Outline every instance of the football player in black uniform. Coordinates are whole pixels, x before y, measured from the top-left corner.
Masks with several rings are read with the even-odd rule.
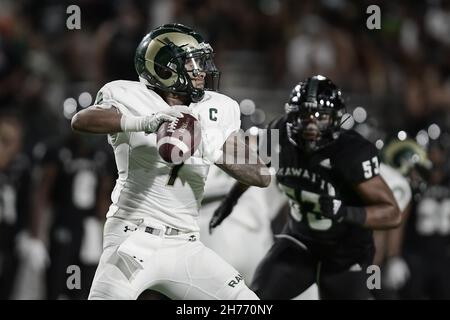
[[[450,165],[447,146],[443,138],[430,143],[428,154],[433,165],[427,187],[413,204],[412,211],[407,222],[403,244],[403,256],[409,268],[410,276],[404,287],[400,291],[400,299],[450,299],[450,278],[448,274],[450,267]]]
[[[17,249],[17,244],[20,232],[26,228],[30,203],[29,199],[30,195],[29,189],[31,178],[31,163],[26,155],[22,153],[22,139],[23,132],[22,125],[16,116],[8,115],[0,115],[0,300],[8,299],[12,298],[12,294],[20,261],[20,253]]]
[[[32,219],[32,228],[31,233],[34,238],[40,238],[39,233],[42,228],[44,212],[48,207],[52,209],[52,223],[50,227],[49,246],[50,265],[47,271],[47,298],[52,300],[57,299],[87,299],[91,283],[98,263],[102,248],[102,225],[104,218],[103,214],[110,203],[109,194],[112,188],[113,180],[111,173],[113,169],[108,170],[108,154],[102,149],[97,140],[90,137],[70,134],[63,142],[47,147],[39,165],[42,172],[41,177],[37,182]],[[80,287],[67,287],[68,277],[73,274],[75,269],[68,269],[70,265],[78,266],[80,270]]]
[[[379,174],[379,160],[376,147],[355,132],[341,129],[341,120],[345,110],[345,105],[339,89],[328,78],[318,75],[304,80],[294,87],[284,115],[269,124],[269,128],[279,130],[280,159],[276,177],[279,184],[289,198],[291,213],[282,234],[278,235],[275,243],[258,267],[253,280],[252,287],[261,299],[293,299],[313,284],[317,282],[321,299],[367,299],[371,297],[367,284],[366,267],[372,263],[374,252],[372,229],[394,228],[400,224],[401,216],[391,191]],[[243,185],[235,185],[227,198],[216,211],[210,223],[211,229],[217,226],[231,211],[238,198],[248,187]]]

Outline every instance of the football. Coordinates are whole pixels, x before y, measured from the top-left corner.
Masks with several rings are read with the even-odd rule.
[[[191,114],[183,113],[183,117],[170,122],[164,122],[159,128],[157,132],[157,146],[159,154],[164,161],[175,164],[179,164],[183,162],[193,155],[197,149],[201,141],[201,129],[200,122]]]

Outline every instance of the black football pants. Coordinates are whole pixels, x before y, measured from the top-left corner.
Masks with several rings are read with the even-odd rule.
[[[310,287],[313,283],[318,283],[320,299],[371,299],[372,296],[366,284],[368,276],[366,273],[366,266],[361,266],[363,270],[357,271],[350,271],[349,268],[336,268],[325,260],[319,260],[311,253],[306,249],[289,239],[285,238],[278,238],[258,267],[252,282],[251,289],[255,291],[259,298],[263,300],[275,299],[288,300],[296,297]]]

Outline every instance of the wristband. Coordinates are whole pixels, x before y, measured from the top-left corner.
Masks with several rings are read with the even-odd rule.
[[[146,130],[146,126],[148,117],[146,116],[142,116],[138,117],[134,116],[127,116],[123,114],[122,115],[120,122],[120,126],[122,131],[125,132],[141,132]]]
[[[349,223],[361,226],[365,225],[367,213],[364,207],[347,207],[346,214],[343,220]]]

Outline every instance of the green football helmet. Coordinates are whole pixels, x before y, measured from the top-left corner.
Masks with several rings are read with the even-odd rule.
[[[401,174],[409,179],[413,189],[418,189],[420,184],[424,184],[428,178],[432,167],[432,163],[429,159],[425,150],[412,139],[400,140],[396,139],[393,140],[384,147],[381,153],[381,157],[382,161],[400,172]]]
[[[141,82],[152,88],[156,88],[166,92],[188,97],[194,102],[200,101],[204,95],[204,90],[217,90],[220,76],[220,74],[213,61],[213,49],[199,34],[190,28],[180,24],[166,24],[155,29],[145,36],[137,48],[135,58],[135,67]],[[194,87],[192,83],[191,79],[200,75],[204,74],[204,83],[203,88]]]

